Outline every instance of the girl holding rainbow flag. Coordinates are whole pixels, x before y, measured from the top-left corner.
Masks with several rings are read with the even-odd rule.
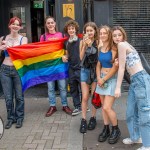
[[[16,122],[16,128],[18,128],[22,127],[22,125],[24,118],[24,98],[22,90],[22,86],[20,78],[12,62],[6,49],[9,47],[13,47],[19,45],[27,44],[28,41],[26,37],[24,37],[18,33],[22,27],[22,22],[18,17],[14,17],[12,18],[11,18],[8,25],[10,32],[10,34],[1,38],[0,39],[0,51],[4,51],[5,57],[5,58],[2,65],[1,64],[0,73],[0,77],[4,94],[5,99],[6,103],[7,113],[7,120],[8,120],[5,126],[5,129],[7,129],[11,128],[12,124]],[[15,92],[15,104],[14,106],[13,96]]]
[[[40,41],[40,42],[43,41],[47,41],[59,39],[63,38],[63,36],[61,32],[57,32],[55,19],[53,17],[49,16],[47,18],[46,16],[45,23],[45,27],[46,33],[41,36]],[[62,110],[68,114],[72,114],[72,110],[68,107],[67,98],[67,84],[66,79],[59,79],[61,80],[57,80],[58,86],[60,93],[61,101],[63,106]],[[56,103],[55,88],[55,81],[49,81],[48,84],[48,90],[49,100],[50,106],[46,114],[46,117],[49,117],[50,116],[57,111],[56,107]]]

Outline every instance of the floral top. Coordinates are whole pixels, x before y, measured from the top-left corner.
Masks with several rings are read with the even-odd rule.
[[[126,55],[126,67],[128,68],[132,67],[137,63],[141,61],[139,55],[135,49],[134,50]]]

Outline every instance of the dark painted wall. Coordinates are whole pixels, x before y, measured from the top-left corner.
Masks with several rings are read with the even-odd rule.
[[[30,10],[30,0],[6,0],[8,1],[4,0],[0,0],[0,19],[1,17],[0,26],[0,36],[1,36],[8,33],[9,32],[8,27],[8,25],[7,27],[10,17],[10,9],[14,7],[25,7],[25,14],[26,26],[26,30],[27,36],[30,42],[31,40],[31,25]]]
[[[94,11],[94,21],[98,26],[105,25],[112,25],[112,12],[113,14],[112,9],[113,9],[112,6],[112,2],[114,1],[110,0],[94,0],[94,7],[93,5],[94,9],[93,7]]]
[[[55,0],[55,5],[56,15],[56,19],[58,27],[59,30],[62,31],[66,21],[67,21],[72,18],[67,17],[63,17],[63,4],[73,4],[74,2],[75,8],[75,20],[79,23],[80,27],[80,31],[82,32],[84,22],[83,24],[83,0]]]
[[[8,33],[9,32],[7,24],[8,24],[9,17],[8,14],[9,8],[8,10],[9,2],[5,0],[0,0],[0,36],[2,36]]]

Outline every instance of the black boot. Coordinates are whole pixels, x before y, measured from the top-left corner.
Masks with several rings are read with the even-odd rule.
[[[80,128],[80,133],[86,133],[87,129],[87,121],[86,120],[82,118]]]
[[[101,132],[98,138],[98,141],[101,142],[107,141],[105,140],[110,136],[110,132],[109,125],[104,125],[104,127],[102,133]]]
[[[91,117],[88,125],[88,130],[94,130],[96,126],[97,122],[96,121],[96,117]]]
[[[111,144],[115,144],[118,140],[121,134],[119,127],[118,129],[118,124],[117,126],[112,126],[112,131],[109,138],[108,139],[108,143]]]

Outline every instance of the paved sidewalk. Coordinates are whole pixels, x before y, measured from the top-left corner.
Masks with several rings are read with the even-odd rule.
[[[121,128],[121,136],[117,144],[108,144],[108,142],[107,141],[102,143],[98,142],[98,137],[103,128],[103,124],[101,112],[101,109],[98,109],[97,112],[97,125],[95,130],[91,131],[87,131],[83,138],[83,150],[114,150],[112,149],[119,150],[135,150],[140,147],[142,146],[139,144],[128,145],[124,145],[122,142],[123,139],[129,136],[129,135],[126,124],[125,119],[126,105],[127,93],[122,93],[122,94],[121,98],[120,98],[115,101],[114,108],[117,114],[119,125],[120,130]],[[91,116],[90,115],[92,114],[88,113],[88,120]]]
[[[42,85],[42,86],[29,89],[25,94],[25,117],[24,121],[23,126],[22,128],[18,129],[15,128],[15,124],[9,129],[8,130],[4,129],[4,134],[1,140],[0,141],[0,150],[74,150],[82,150],[82,147],[83,135],[78,132],[78,130],[80,122],[80,115],[76,117],[73,117],[69,115],[62,111],[62,107],[61,105],[60,98],[57,98],[57,110],[59,110],[50,117],[45,117],[45,114],[49,107],[49,105],[47,95],[47,89],[46,85]],[[0,115],[2,118],[5,123],[6,121],[6,113],[5,102],[2,96],[0,99]],[[72,100],[69,96],[68,98],[68,102],[70,107],[73,109]]]
[[[49,107],[47,93],[45,90],[43,95],[40,90],[40,93],[31,93],[34,91],[30,91],[30,94],[25,94],[25,118],[24,123],[22,128],[18,129],[15,128],[15,124],[8,130],[4,130],[4,134],[0,142],[0,150],[83,150],[84,147],[87,150],[97,150],[95,147],[95,141],[97,145],[96,137],[99,132],[99,128],[102,128],[101,124],[102,124],[101,120],[102,120],[100,111],[97,113],[98,125],[96,130],[92,131],[88,131],[86,135],[80,134],[79,131],[80,121],[81,115],[74,117],[70,116],[66,114],[61,110],[62,108],[59,97],[57,100],[57,107],[58,111],[50,117],[45,117],[46,112]],[[122,98],[116,101],[115,108],[117,112],[119,120],[125,120],[126,98],[126,92]],[[5,102],[2,97],[0,100],[0,115],[5,123],[6,120],[6,113]],[[110,148],[110,145],[106,143],[102,147],[101,143],[98,143],[99,146],[98,150],[107,150]],[[70,107],[73,109],[72,100],[69,96],[68,101]],[[120,141],[119,144],[117,142],[116,146],[122,144]],[[90,112],[88,112],[88,118],[90,118]],[[33,98],[32,94],[35,94],[35,98]],[[129,149],[127,146],[123,149]],[[127,135],[129,133],[124,133]],[[132,146],[131,148],[130,150],[132,150]]]
[[[47,98],[26,98],[25,101],[25,118],[24,123],[22,128],[18,129],[15,128],[15,123],[9,130],[5,130],[2,138],[0,141],[0,149],[17,150],[44,150],[42,149],[49,150],[66,150],[68,146],[69,134],[71,129],[70,124],[72,124],[72,117],[64,113],[61,109],[61,105],[58,100],[57,108],[58,110],[53,116],[49,117],[45,117],[45,113],[49,107]],[[0,100],[0,114],[4,121],[5,123],[6,119],[6,113],[5,104],[4,100]],[[82,139],[82,135],[79,134],[79,135]]]

